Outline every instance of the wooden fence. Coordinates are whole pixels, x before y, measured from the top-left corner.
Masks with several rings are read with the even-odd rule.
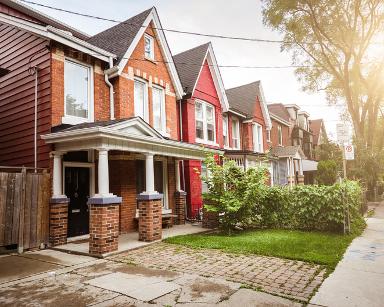
[[[50,185],[50,175],[44,170],[40,170],[36,173],[29,169],[25,168],[13,169],[0,167],[0,246],[17,245],[20,252],[24,249],[35,248],[41,246],[41,244],[48,244],[49,236],[49,207]]]

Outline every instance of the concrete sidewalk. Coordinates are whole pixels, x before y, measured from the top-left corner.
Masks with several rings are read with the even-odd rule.
[[[342,260],[337,266],[335,270],[324,282],[310,302],[311,304],[325,306],[367,306],[371,307],[384,305],[384,205],[383,201],[375,210],[374,217],[367,219],[367,227],[362,235],[354,240],[347,250]]]

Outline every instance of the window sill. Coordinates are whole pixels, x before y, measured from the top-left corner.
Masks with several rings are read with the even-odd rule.
[[[197,143],[206,145],[219,147],[219,144],[215,142],[212,142],[197,138],[195,139],[196,143]]]
[[[76,125],[79,124],[83,123],[92,122],[91,120],[87,118],[83,118],[71,116],[65,116],[63,117],[62,118],[62,124]]]

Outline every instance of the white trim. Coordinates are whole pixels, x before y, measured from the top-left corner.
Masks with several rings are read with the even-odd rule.
[[[272,128],[272,125],[268,109],[265,97],[264,95],[264,91],[260,80],[259,83],[259,88],[261,96],[260,98],[261,106],[262,111],[264,119],[266,125],[266,129],[268,129],[268,130]]]
[[[279,123],[277,127],[278,137],[278,144],[279,146],[283,146],[283,134],[282,127]]]
[[[65,195],[65,168],[68,167],[72,167],[89,168],[90,176],[89,175],[90,181],[89,187],[90,195],[88,196],[93,197],[95,194],[95,165],[94,163],[80,162],[74,162],[64,161],[63,163],[62,182],[62,190]]]
[[[62,123],[67,124],[71,124],[73,125],[86,122],[93,122],[94,120],[94,69],[92,65],[73,59],[69,57],[64,57],[64,72],[63,76],[64,80],[64,117],[62,117]],[[71,62],[77,65],[82,66],[88,68],[88,102],[88,117],[86,118],[71,115],[67,115],[66,105],[65,90],[65,66],[67,62]]]
[[[195,142],[205,144],[209,145],[218,146],[217,141],[216,143],[217,138],[216,133],[216,110],[215,106],[210,103],[200,99],[195,99],[195,127],[196,125],[196,103],[200,103],[202,106],[202,111],[203,119],[202,117],[203,127],[203,139],[199,138],[196,135]],[[212,108],[213,112],[213,126],[214,138],[212,141],[208,139],[208,128],[207,123],[208,125],[207,118],[207,107]]]
[[[162,54],[165,58],[166,65],[170,74],[175,90],[177,99],[181,99],[184,94],[183,88],[176,69],[171,52],[167,43],[164,32],[161,28],[162,28],[159,18],[155,8],[153,8],[146,19],[122,58],[118,66],[119,68],[117,74],[121,75],[131,56],[138,43],[143,36],[145,32],[151,21],[154,23],[154,30],[156,34],[155,37],[159,39]]]
[[[155,90],[160,90],[162,93],[161,109],[160,108],[161,116],[161,126],[162,126],[160,130],[158,130],[161,134],[165,136],[169,136],[169,133],[167,133],[166,120],[166,103],[165,90],[164,88],[157,85],[153,85],[152,88],[152,117],[153,123],[154,121],[154,114],[155,110],[154,109],[154,96],[153,92],[155,88]]]
[[[271,130],[267,129],[266,132],[266,138],[267,142],[271,142]]]
[[[144,121],[149,122],[149,103],[148,86],[148,82],[145,80],[141,78],[135,77],[134,80],[134,93],[133,97],[134,113],[135,116],[139,117],[139,115],[137,115],[135,105],[135,83],[138,82],[143,83],[144,85],[144,92],[143,111],[143,116],[144,116],[143,120],[146,120]]]
[[[204,57],[195,83],[191,93],[193,94],[196,88],[202,70],[204,66],[204,62],[207,61],[209,66],[208,65],[215,87],[216,91],[219,97],[220,102],[224,112],[228,112],[229,108],[229,104],[225,89],[223,82],[218,65],[213,49],[212,44],[210,41],[206,53]]]
[[[282,124],[284,124],[284,125],[289,127],[290,125],[291,124],[287,121],[286,121],[278,116],[272,113],[270,113],[270,118],[271,118]]]
[[[71,35],[69,32],[58,29],[51,26],[43,26],[2,13],[0,13],[0,22],[2,22],[26,31],[33,33],[38,36],[47,39],[53,40],[97,58],[106,62],[109,63],[109,58],[111,57],[115,58],[116,55],[97,47],[78,38]]]
[[[160,160],[162,162],[163,172],[163,210],[169,210],[169,201],[168,182],[168,162],[167,158],[164,158]]]
[[[144,35],[144,57],[149,60],[154,61],[155,59],[154,42],[154,37],[146,33]],[[150,57],[146,56],[145,47],[145,40],[146,38],[149,39],[150,43]]]
[[[227,114],[223,114],[222,118],[223,124],[223,142],[224,148],[229,148],[229,119]],[[226,137],[227,141],[225,141],[224,134],[224,130],[226,133]],[[224,122],[226,122],[226,129],[224,129]]]
[[[252,128],[252,133],[253,139],[252,137],[253,143],[253,150],[254,152],[263,153],[263,128],[260,124],[256,123],[253,123]],[[259,128],[260,130],[260,136],[259,133]],[[261,141],[260,139],[261,136]],[[257,145],[256,143],[257,140]]]
[[[232,119],[231,120],[231,128],[232,144],[232,148],[235,149],[239,150],[241,147],[241,136],[240,127],[240,123],[239,119],[235,118],[234,118]],[[233,132],[233,123],[237,123],[237,134],[238,146],[235,147],[234,145],[233,138],[234,133]]]
[[[229,109],[229,111],[227,112],[232,113],[237,116],[244,118],[246,118],[246,115],[245,115],[233,110],[234,109]]]

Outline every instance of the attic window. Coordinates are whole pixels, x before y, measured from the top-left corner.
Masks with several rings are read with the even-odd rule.
[[[154,41],[153,37],[149,36],[150,35],[145,35],[144,38],[144,48],[145,58],[152,60],[154,60]]]

